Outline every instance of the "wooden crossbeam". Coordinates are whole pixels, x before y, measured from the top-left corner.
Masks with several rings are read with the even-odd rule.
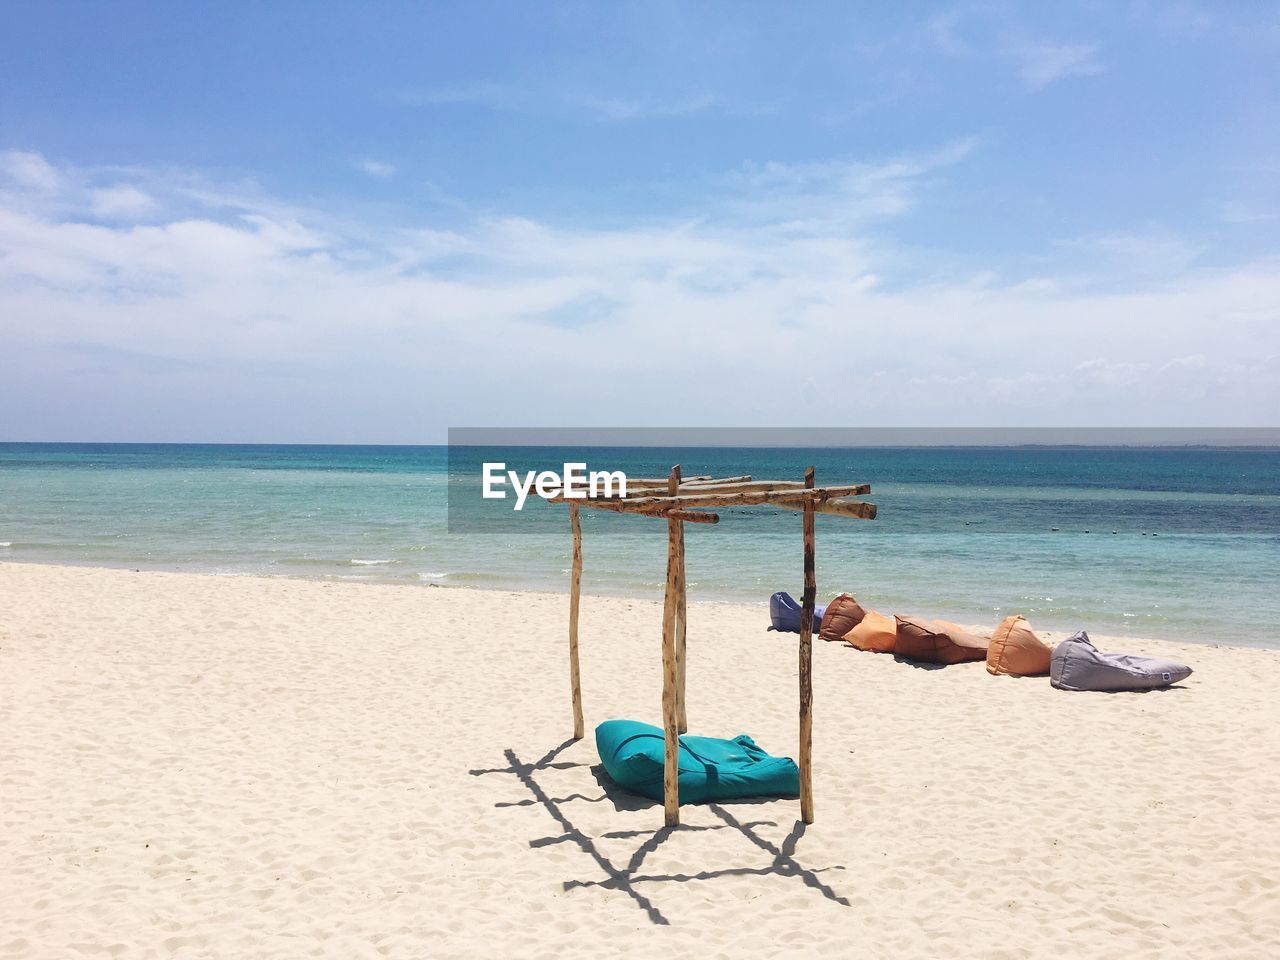
[[[652,515],[669,519],[695,523],[712,524],[719,523],[719,514],[703,511],[673,509],[652,511]]]
[[[877,508],[875,503],[848,498],[836,498],[827,501],[814,503],[814,512],[860,519],[873,520],[877,514]],[[790,509],[803,510],[805,501],[796,501],[792,503],[785,502],[778,505]]]
[[[677,494],[688,494],[755,492],[777,490],[803,490],[803,483],[794,481],[735,479],[711,481],[694,484],[681,484]],[[626,499],[636,499],[647,496],[667,496],[666,488],[636,486],[628,482]],[[621,499],[616,497],[602,497],[597,499]]]
[[[619,512],[647,512],[665,507],[674,508],[742,506],[770,504],[785,506],[795,503],[811,502],[815,504],[838,498],[865,495],[871,491],[869,483],[812,488],[793,488],[725,493],[680,493],[673,496],[649,496],[621,499],[590,498],[573,501],[582,506]]]
[[[681,481],[678,490],[693,490],[704,491],[714,488],[748,482],[752,480],[750,476],[696,479]],[[652,482],[628,478],[627,486],[628,496],[633,496],[652,493],[667,494],[669,491],[667,482]]]
[[[818,488],[810,491],[803,488],[784,487],[774,490],[754,490],[740,491],[750,497],[716,493],[700,494],[688,493],[675,496],[646,496],[634,498],[591,498],[579,500],[566,500],[562,497],[548,498],[553,502],[569,504],[575,510],[578,506],[647,516],[670,517],[689,522],[709,524],[719,523],[719,514],[689,508],[693,506],[742,506],[763,505],[792,510],[803,510],[806,503],[812,503],[816,513],[868,520],[876,519],[877,506],[873,503],[853,498],[870,491],[869,485]],[[773,494],[766,498],[756,494]]]
[[[648,486],[659,487],[665,490],[668,484],[667,478],[628,478],[628,485],[634,484],[638,486]],[[694,482],[711,481],[715,479],[710,475],[702,475],[700,476],[684,478],[683,483]]]

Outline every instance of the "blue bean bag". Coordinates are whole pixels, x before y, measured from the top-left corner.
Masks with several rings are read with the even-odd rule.
[[[770,597],[770,606],[771,630],[796,633],[800,632],[802,604],[785,592],[777,592]],[[821,622],[826,609],[826,605],[815,605],[813,630],[815,634],[820,630]]]
[[[678,768],[679,800],[682,805],[754,797],[797,797],[799,793],[799,770],[791,758],[769,756],[746,733],[729,740],[683,735],[679,737]],[[623,788],[660,802],[663,798],[665,736],[660,728],[640,722],[627,720],[609,720],[600,724],[595,731],[597,748],[607,774]]]
[[[1075,691],[1132,691],[1166,687],[1186,679],[1193,671],[1189,666],[1168,660],[1138,655],[1103,653],[1093,645],[1086,632],[1081,631],[1058,644],[1051,656],[1050,680],[1054,688]]]

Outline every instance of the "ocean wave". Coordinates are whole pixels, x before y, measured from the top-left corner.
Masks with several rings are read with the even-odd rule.
[[[457,581],[485,583],[504,583],[509,579],[502,574],[478,571],[462,571],[445,574],[448,578]]]
[[[425,572],[418,572],[417,577],[422,580],[433,581],[446,579],[451,575],[447,572],[435,572],[427,571]]]
[[[6,541],[2,541],[4,542],[0,542],[0,548],[9,548],[13,546],[12,542]]]
[[[373,566],[394,564],[399,562],[393,559],[352,559],[348,562],[353,566]]]

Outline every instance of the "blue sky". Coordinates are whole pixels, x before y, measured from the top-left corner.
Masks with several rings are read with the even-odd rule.
[[[10,357],[0,387],[0,439],[433,441],[451,424],[938,425],[1272,425],[1280,397],[1280,6],[1248,3],[984,4],[313,4],[7,4],[0,39],[0,347]]]

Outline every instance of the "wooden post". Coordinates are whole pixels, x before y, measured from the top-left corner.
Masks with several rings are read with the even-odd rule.
[[[580,680],[578,628],[582,569],[583,565],[581,524],[579,507],[575,504],[570,504],[569,511],[572,539],[572,560],[569,623],[569,647],[570,673],[574,734],[574,740],[582,739],[584,735],[584,721]]]
[[[686,733],[688,729],[686,707],[686,644],[687,588],[685,557],[684,523],[676,519],[677,553],[677,575],[678,579],[675,618],[675,643],[677,672],[676,687],[677,728],[679,733]]]
[[[814,822],[814,811],[812,789],[812,637],[816,598],[814,506],[811,500],[803,508],[803,550],[804,582],[799,651],[799,712],[800,728],[799,761],[801,813],[803,822],[807,824]],[[813,466],[805,472],[805,488],[814,488],[815,472]]]
[[[664,738],[664,818],[667,827],[679,825],[677,692],[678,688],[678,672],[676,650],[676,615],[679,580],[678,547],[681,521],[668,519],[668,542],[667,575],[664,598],[663,635],[663,695],[662,699]],[[671,490],[678,487],[681,468],[677,465],[672,468],[669,481]]]

